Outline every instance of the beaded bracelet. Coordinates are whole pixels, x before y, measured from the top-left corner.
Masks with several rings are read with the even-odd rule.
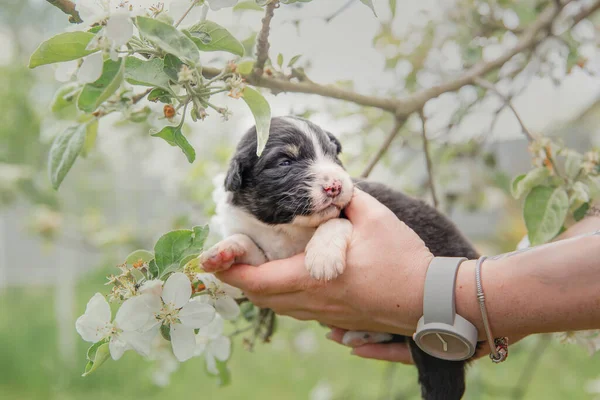
[[[477,296],[481,312],[487,340],[491,349],[490,356],[491,360],[495,363],[503,362],[508,357],[508,338],[506,337],[494,338],[491,331],[485,305],[485,297],[482,286],[481,277],[481,264],[488,258],[485,256],[481,256],[476,263],[476,280]]]

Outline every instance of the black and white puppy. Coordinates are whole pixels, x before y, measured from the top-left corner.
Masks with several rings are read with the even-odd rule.
[[[263,153],[259,158],[256,154],[256,129],[252,128],[243,137],[237,148],[224,181],[224,192],[217,204],[217,219],[225,238],[200,256],[200,263],[207,272],[223,271],[235,263],[259,265],[269,260],[283,259],[304,252],[306,267],[313,278],[331,280],[344,272],[347,246],[352,233],[352,225],[346,218],[340,218],[342,209],[350,202],[355,185],[377,199],[389,208],[421,237],[435,256],[463,256],[472,259],[479,256],[450,220],[425,203],[376,183],[353,180],[344,169],[338,157],[341,151],[341,144],[333,135],[307,120],[294,117],[281,117],[272,119],[270,135]],[[429,400],[453,400],[461,398],[465,389],[464,362],[445,361],[430,356],[420,350],[411,339],[402,336],[364,332],[348,332],[343,339],[348,343],[359,337],[374,341],[409,341],[412,355],[418,369],[423,398]]]

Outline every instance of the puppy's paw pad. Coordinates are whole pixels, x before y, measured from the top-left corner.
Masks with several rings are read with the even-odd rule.
[[[307,269],[312,277],[319,280],[331,280],[335,278],[343,272],[345,267],[345,255],[341,253],[334,248],[327,248],[320,245],[311,245],[310,242],[306,249],[305,263]]]
[[[386,342],[392,340],[393,335],[386,333],[375,332],[361,331],[349,331],[344,334],[342,339],[342,343],[347,346],[352,347],[358,347],[366,344],[375,343],[381,343]]]
[[[231,267],[235,261],[237,257],[243,256],[245,253],[245,249],[240,244],[233,240],[225,239],[204,252],[199,257],[199,263],[202,269],[207,272],[216,272],[225,270]]]

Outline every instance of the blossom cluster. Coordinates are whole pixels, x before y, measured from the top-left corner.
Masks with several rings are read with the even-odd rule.
[[[109,284],[113,284],[124,300],[113,319],[109,303],[102,294],[97,293],[89,300],[85,312],[76,322],[76,329],[83,339],[96,345],[107,343],[110,355],[115,360],[120,359],[125,351],[133,350],[145,357],[153,358],[153,346],[159,336],[171,342],[172,352],[178,361],[183,362],[197,356],[205,356],[208,371],[213,374],[218,374],[217,361],[225,362],[230,357],[231,339],[223,334],[225,320],[234,320],[240,315],[240,308],[236,300],[242,297],[241,291],[220,281],[211,274],[203,273],[193,274],[191,281],[189,274],[179,272],[171,273],[165,281],[158,279],[142,280],[136,284],[132,278],[135,267],[129,268],[125,264],[121,267],[124,272],[119,277],[109,276]],[[111,296],[116,301],[119,297]]]

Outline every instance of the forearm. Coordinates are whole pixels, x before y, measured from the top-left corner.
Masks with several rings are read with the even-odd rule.
[[[482,280],[489,320],[494,336],[521,336],[536,333],[572,330],[600,329],[600,235],[595,235],[556,242],[551,245],[532,249],[503,258],[486,260],[482,267]],[[458,313],[474,323],[478,328],[480,339],[485,337],[475,286],[475,261],[471,260],[462,264],[457,278],[456,301]],[[600,218],[594,218],[585,222],[586,231],[581,232],[582,224],[575,230],[566,232],[570,237],[573,232],[580,234],[600,229]]]

